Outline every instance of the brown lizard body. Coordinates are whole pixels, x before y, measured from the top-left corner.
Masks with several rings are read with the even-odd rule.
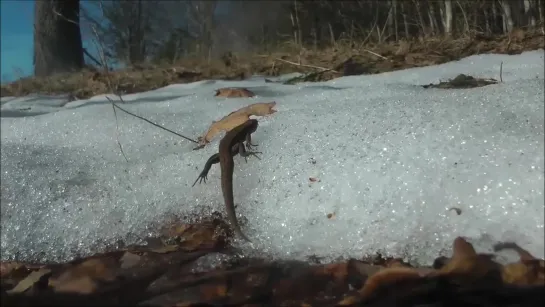
[[[219,153],[217,153],[210,156],[208,160],[207,160],[203,169],[195,181],[192,186],[194,186],[199,180],[199,183],[206,182],[208,173],[210,170],[213,164],[216,164],[220,162]],[[247,160],[247,157],[251,155],[259,159],[259,157],[255,154],[262,153],[256,151],[254,152],[246,151],[245,146],[244,148],[243,142],[239,142],[231,148],[231,152],[232,156],[239,154]],[[247,138],[246,142],[246,146],[249,150],[253,146],[258,146],[247,140],[251,137],[249,133],[246,138]]]
[[[246,122],[234,128],[228,132],[220,142],[219,147],[219,158],[221,170],[221,184],[224,200],[226,206],[228,217],[236,233],[248,241],[252,241],[243,234],[237,221],[234,207],[233,186],[233,178],[234,164],[232,150],[234,146],[238,144],[239,148],[243,148],[242,141],[247,140],[247,146],[252,146],[251,139],[251,133],[255,132],[258,126],[258,121],[254,119],[251,119]]]

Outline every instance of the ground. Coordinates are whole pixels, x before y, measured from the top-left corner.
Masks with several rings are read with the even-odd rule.
[[[1,96],[23,96],[31,93],[50,94],[69,94],[75,99],[83,99],[110,92],[109,80],[123,94],[147,91],[177,83],[185,83],[208,79],[217,79],[240,80],[255,74],[273,76],[295,72],[307,73],[304,77],[293,79],[289,83],[301,81],[322,81],[348,75],[370,74],[438,64],[460,59],[471,55],[486,53],[513,54],[544,48],[544,34],[536,30],[516,30],[509,35],[495,36],[474,35],[460,38],[434,38],[378,44],[352,43],[340,43],[336,46],[318,50],[288,48],[284,51],[267,54],[241,55],[229,53],[219,59],[206,60],[195,58],[186,58],[174,64],[157,66],[151,65],[143,65],[113,72],[110,79],[104,73],[94,70],[86,70],[71,74],[64,74],[46,78],[29,77],[1,86]]]

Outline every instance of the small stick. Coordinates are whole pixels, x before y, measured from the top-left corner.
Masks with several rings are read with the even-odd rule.
[[[334,70],[333,69],[316,66],[312,65],[302,64],[297,63],[282,59],[279,58],[275,58],[275,60],[276,60],[287,63],[292,65],[304,67],[319,69],[323,71],[329,71],[338,72]]]
[[[176,132],[164,127],[149,120],[145,118],[130,112],[122,108],[113,101],[113,100],[106,96],[107,99],[111,102],[114,107],[132,116],[142,120],[154,126],[164,130],[178,136],[190,141],[198,144],[198,142],[192,139],[182,135]],[[120,97],[121,99],[121,96],[117,96]]]
[[[391,61],[391,60],[381,55],[369,50],[365,49],[362,50],[365,51],[371,54],[384,59],[386,60]]]
[[[502,75],[502,69],[503,61],[501,61],[500,66],[500,82],[503,82]]]

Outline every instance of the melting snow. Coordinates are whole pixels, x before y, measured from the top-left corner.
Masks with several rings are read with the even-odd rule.
[[[441,65],[366,76],[351,76],[325,82],[290,85],[267,83],[261,76],[244,81],[207,81],[169,86],[154,91],[124,96],[127,109],[182,134],[194,137],[205,132],[211,122],[240,107],[256,102],[277,101],[277,112],[272,117],[260,119],[260,126],[252,138],[262,152],[262,159],[235,157],[234,195],[238,215],[247,219],[241,228],[255,243],[236,242],[246,252],[278,258],[305,259],[311,255],[332,259],[338,257],[357,257],[378,251],[397,256],[412,255],[413,262],[428,263],[441,253],[448,251],[455,236],[468,236],[480,251],[488,250],[495,241],[513,240],[537,256],[544,257],[544,51],[540,50],[517,55],[480,55]],[[116,142],[116,125],[111,105],[102,95],[64,104],[63,99],[32,96],[20,98],[2,98],[1,141],[1,259],[65,260],[77,254],[89,254],[121,239],[129,243],[140,243],[143,237],[153,233],[153,225],[172,215],[184,217],[197,212],[224,211],[217,164],[210,170],[208,183],[191,187],[209,156],[216,152],[220,136],[201,151],[190,150],[196,145],[118,111],[119,139],[130,162],[125,162]],[[458,90],[424,89],[418,86],[455,77],[459,73],[498,79],[500,61],[503,65],[503,83],[479,88]],[[247,87],[258,95],[254,98],[226,99],[213,96],[215,89],[229,86]],[[446,209],[459,206],[464,212],[459,217]],[[309,182],[311,176],[320,181]]]

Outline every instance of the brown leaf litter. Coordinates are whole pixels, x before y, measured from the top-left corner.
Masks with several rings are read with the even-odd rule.
[[[351,260],[324,264],[310,264],[298,261],[268,261],[263,259],[239,258],[231,255],[227,260],[219,261],[209,270],[199,269],[204,258],[231,253],[226,246],[210,244],[188,244],[185,249],[166,244],[164,250],[143,247],[123,249],[76,260],[63,264],[36,266],[20,263],[2,264],[2,306],[84,305],[105,306],[137,305],[154,306],[399,306],[415,306],[421,304],[430,304],[434,306],[506,306],[511,303],[517,303],[521,306],[531,306],[545,300],[542,289],[545,285],[544,260],[536,258],[514,243],[497,243],[494,250],[513,249],[521,256],[519,262],[502,265],[494,261],[494,255],[477,253],[471,244],[462,237],[454,239],[452,257],[438,257],[433,267],[414,267],[398,259],[376,259],[372,261]],[[179,242],[223,239],[207,231],[205,237],[198,238],[197,232],[191,230],[195,225],[177,225],[166,231],[178,235]],[[209,222],[205,228],[218,230],[220,224]],[[28,268],[25,277],[20,274],[22,266]]]

